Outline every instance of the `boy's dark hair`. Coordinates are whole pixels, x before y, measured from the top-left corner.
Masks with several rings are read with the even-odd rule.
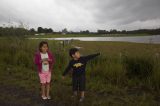
[[[76,48],[72,48],[69,50],[69,54],[71,58],[72,56],[73,55],[78,51],[80,51]]]
[[[48,42],[44,41],[41,41],[39,44],[39,50],[41,53],[41,49],[44,44],[46,44],[48,48]]]

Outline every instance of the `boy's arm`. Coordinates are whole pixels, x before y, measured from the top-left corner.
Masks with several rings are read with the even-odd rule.
[[[95,53],[97,54],[92,54],[84,57],[86,61],[88,61],[100,55],[100,53]]]
[[[62,75],[63,76],[64,76],[69,72],[72,67],[71,62],[70,62],[65,70]]]

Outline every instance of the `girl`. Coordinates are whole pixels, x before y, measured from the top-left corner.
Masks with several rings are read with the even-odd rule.
[[[42,41],[42,43],[41,41],[39,45],[39,49],[36,53],[34,59],[34,61],[37,66],[39,76],[41,85],[42,97],[43,100],[50,99],[51,99],[50,94],[50,89],[51,73],[53,65],[55,62],[55,60],[52,54],[49,50],[48,43],[44,41]]]

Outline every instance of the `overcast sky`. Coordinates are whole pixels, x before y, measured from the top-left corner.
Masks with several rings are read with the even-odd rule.
[[[118,29],[122,30],[124,29],[129,30],[147,28],[159,28],[160,26],[160,0],[0,0],[0,26],[9,22],[11,22],[14,24],[19,23],[20,21],[29,26],[30,28],[33,27],[35,28],[39,26],[46,27],[51,27],[52,29],[57,31],[66,28],[69,30],[78,31],[87,29],[92,31],[96,31],[98,29],[107,29],[105,30],[114,29]]]

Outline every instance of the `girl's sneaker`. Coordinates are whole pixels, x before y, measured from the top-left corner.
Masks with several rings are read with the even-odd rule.
[[[42,96],[42,99],[45,100],[48,98],[46,96]]]
[[[48,98],[50,101],[51,97],[52,96],[47,96],[47,100]]]
[[[79,101],[79,102],[83,102],[84,101],[84,97],[81,97]]]

